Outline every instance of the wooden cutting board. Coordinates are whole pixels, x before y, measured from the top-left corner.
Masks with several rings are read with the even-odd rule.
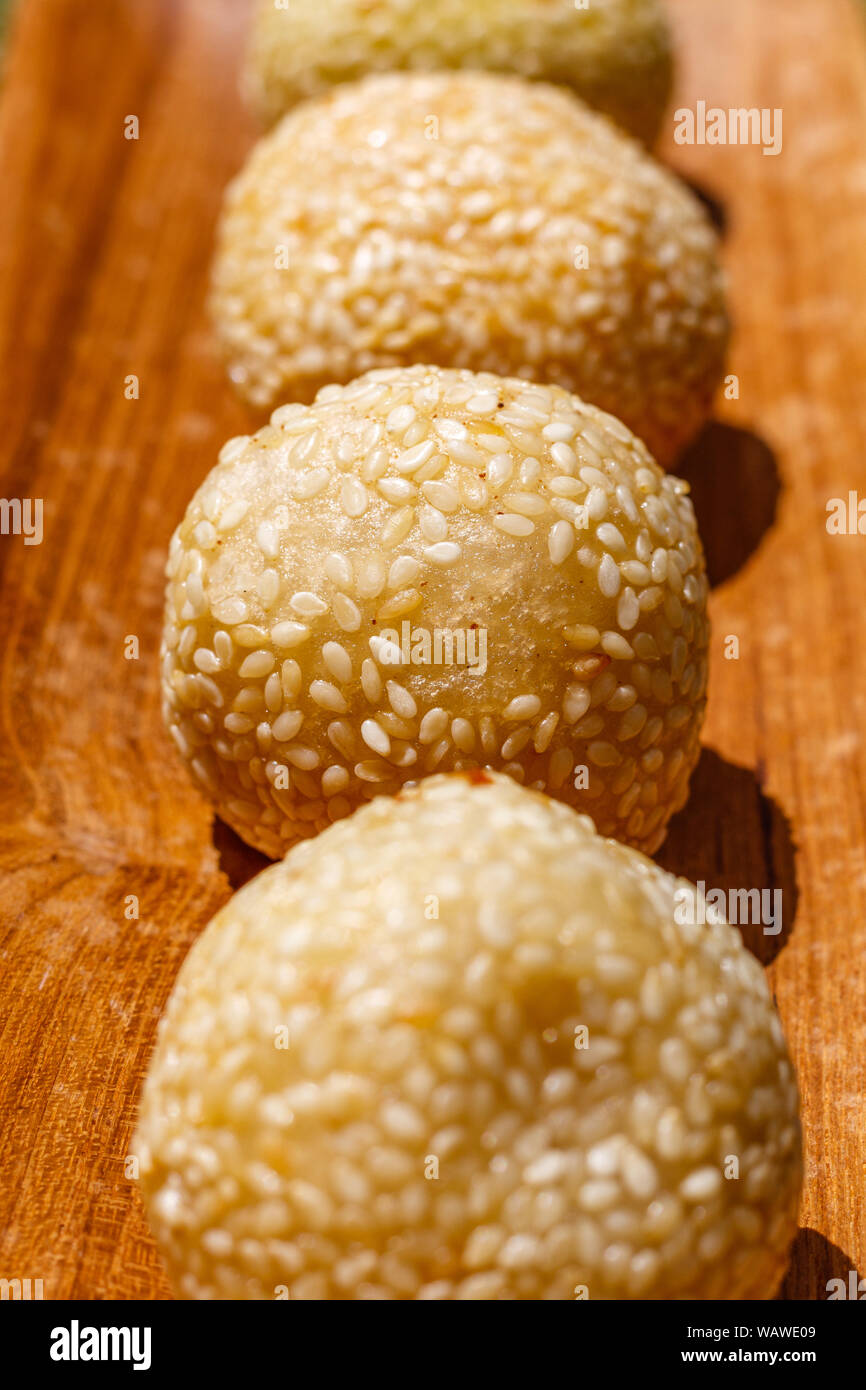
[[[46,1298],[164,1298],[169,1291],[133,1185],[124,1172],[140,1083],[159,1015],[185,952],[217,907],[261,862],[213,819],[177,762],[159,721],[157,675],[164,555],[171,530],[225,438],[259,423],[228,390],[201,307],[220,192],[255,135],[236,98],[236,71],[249,8],[240,0],[104,0],[83,18],[80,0],[18,0],[0,95],[0,434],[4,497],[44,499],[42,545],[1,536],[0,810],[0,1277],[43,1278]],[[670,118],[661,154],[705,191],[722,226],[736,328],[730,364],[740,388],[680,469],[691,479],[714,584],[711,703],[694,791],[659,858],[709,886],[781,888],[785,923],[780,936],[749,939],[768,965],[802,1087],[807,1157],[801,1223],[785,1294],[825,1298],[828,1278],[866,1272],[864,1072],[866,1057],[866,644],[863,640],[866,536],[827,535],[826,502],[866,488],[866,27],[851,0],[678,0],[671,4],[680,63],[675,104],[782,108],[783,153],[766,158],[758,147],[675,146]],[[124,138],[126,117],[138,116],[139,139]],[[739,659],[725,659],[728,637],[739,638]],[[138,377],[139,399],[125,398],[128,377]]]

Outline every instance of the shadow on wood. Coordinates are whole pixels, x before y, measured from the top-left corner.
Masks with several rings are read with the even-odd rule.
[[[264,855],[249,846],[226,824],[214,815],[212,826],[212,837],[219,859],[221,869],[228,879],[233,891],[238,890],[265,868],[273,862]]]
[[[688,482],[705,551],[709,581],[712,587],[718,586],[738,571],[756,550],[775,519],[781,485],[775,456],[765,442],[752,432],[726,423],[711,421],[676,464],[674,471]]]
[[[777,1296],[781,1300],[804,1300],[825,1301],[833,1291],[845,1298],[866,1298],[866,1289],[859,1291],[860,1275],[854,1262],[848,1254],[817,1231],[801,1227],[792,1246],[790,1264]],[[834,1287],[830,1284],[832,1280],[842,1281]]]
[[[691,191],[703,205],[718,235],[723,239],[727,230],[728,220],[727,210],[723,202],[703,184],[689,178],[683,180],[683,175],[676,171],[680,179],[685,182]]]
[[[775,803],[763,793],[755,773],[723,760],[715,751],[704,748],[692,778],[689,802],[671,821],[667,839],[655,858],[663,867],[694,882],[703,881],[707,891],[722,889],[728,903],[734,890],[759,890],[760,904],[752,891],[746,922],[737,922],[747,948],[766,966],[776,957],[792,932],[797,906],[795,854],[788,821]],[[745,901],[737,898],[738,915],[744,915]],[[771,935],[765,932],[766,925],[781,929]],[[776,921],[767,920],[777,908]]]

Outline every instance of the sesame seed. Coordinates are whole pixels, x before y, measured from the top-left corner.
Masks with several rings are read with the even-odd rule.
[[[318,753],[313,749],[296,745],[286,748],[284,755],[288,763],[304,771],[309,771],[317,767],[320,761]],[[300,783],[300,779],[295,778],[296,784]]]
[[[409,506],[405,506],[393,514],[383,525],[380,535],[381,544],[386,548],[390,548],[400,543],[408,534],[412,527],[414,520],[414,509]]]
[[[389,780],[392,774],[392,770],[386,763],[376,759],[359,761],[354,767],[354,773],[361,781],[372,783],[380,783]]]
[[[377,722],[372,719],[365,719],[361,725],[361,736],[364,742],[375,752],[384,757],[388,755],[391,749],[391,742],[389,737]]]
[[[342,484],[340,496],[340,504],[343,511],[349,518],[357,518],[363,515],[369,502],[367,491],[363,484],[358,479],[348,479]]]
[[[345,648],[338,643],[332,641],[324,644],[322,650],[323,659],[329,672],[334,678],[342,683],[350,681],[352,677],[352,666],[351,659]]]
[[[498,404],[497,392],[491,391],[473,396],[466,402],[465,408],[470,415],[489,415],[496,411]]]
[[[366,558],[359,567],[356,589],[358,597],[362,599],[376,598],[384,589],[387,577],[387,568],[382,558],[373,555]]]
[[[513,537],[527,537],[535,531],[535,524],[529,518],[521,515],[505,513],[494,517],[494,525],[501,531]]]
[[[505,495],[502,499],[503,505],[511,512],[530,517],[542,515],[548,511],[548,504],[542,497],[529,493],[512,492]]]
[[[513,759],[525,749],[531,738],[533,732],[527,727],[523,727],[508,735],[501,748],[501,756],[506,760]]]
[[[600,767],[617,766],[621,760],[621,755],[617,748],[610,742],[602,740],[594,740],[589,745],[587,751],[590,761]]]
[[[276,647],[287,648],[298,646],[305,642],[311,634],[311,630],[307,625],[291,620],[287,620],[274,625],[270,631],[270,638]]]
[[[621,574],[629,585],[641,587],[651,582],[651,573],[645,564],[635,560],[622,560],[619,566]]]
[[[329,741],[335,749],[345,757],[350,759],[354,756],[355,746],[355,737],[351,726],[344,721],[337,720],[330,723],[327,729],[327,736]]]
[[[356,632],[361,626],[361,612],[357,605],[343,593],[336,593],[332,600],[332,610],[338,626],[345,632]]]
[[[541,699],[535,695],[524,695],[513,698],[503,711],[502,718],[508,721],[519,721],[532,718],[539,713],[541,706]]]
[[[211,611],[217,621],[229,625],[242,624],[248,615],[248,606],[241,598],[227,598],[213,604]],[[187,581],[187,593],[191,593],[193,581],[198,576],[191,576]],[[201,605],[197,605],[199,614],[205,606],[203,599]]]
[[[280,547],[278,534],[272,524],[268,522],[261,522],[256,531],[256,543],[266,558],[273,559],[278,556]]]
[[[417,713],[417,703],[410,693],[394,681],[387,681],[386,686],[389,701],[395,713],[405,719],[413,719]]]
[[[432,440],[426,439],[398,454],[394,462],[394,466],[399,474],[410,474],[415,472],[432,457],[435,452],[435,445]]]
[[[571,499],[583,495],[586,491],[586,487],[580,480],[566,476],[556,476],[547,483],[549,491],[557,496]]]
[[[573,529],[568,521],[561,520],[553,524],[548,534],[548,546],[551,563],[555,566],[562,564],[573,550],[575,541]]]
[[[553,443],[550,452],[552,460],[563,473],[571,474],[577,465],[577,457],[574,451],[568,443],[560,441]]]
[[[417,489],[414,484],[403,478],[381,478],[377,485],[379,492],[386,500],[395,504],[401,504],[411,500],[417,495]]]
[[[461,557],[461,547],[458,543],[442,541],[424,548],[424,556],[437,566],[449,567],[456,563]]]
[[[309,692],[311,699],[320,707],[336,713],[345,713],[348,708],[347,701],[341,692],[333,683],[322,680],[315,680],[310,685]]]
[[[561,787],[574,768],[574,756],[568,748],[560,748],[550,756],[548,780],[551,789],[556,790]]]
[[[290,485],[291,496],[297,501],[311,500],[320,494],[327,487],[331,477],[330,471],[325,467],[312,469],[297,477]]]
[[[206,648],[199,648],[194,652],[193,661],[197,669],[208,674],[213,674],[221,670],[221,662],[215,653]]]
[[[598,571],[598,583],[601,593],[606,597],[614,597],[618,594],[620,587],[620,573],[616,563],[612,556],[606,553],[601,558]]]
[[[229,464],[234,462],[244,454],[249,443],[249,436],[237,436],[228,440],[219,451],[218,459],[219,463]]]
[[[466,425],[455,419],[446,417],[438,420],[436,425],[437,431],[442,440],[448,442],[469,440],[469,431]],[[493,408],[497,405],[494,399]]]
[[[429,481],[422,484],[422,491],[428,503],[438,511],[449,514],[457,510],[460,502],[459,495],[454,488],[445,483],[436,481]]]
[[[437,741],[429,750],[425,759],[425,768],[428,773],[434,772],[450,749],[451,745],[450,738],[444,737]]]
[[[362,482],[369,484],[376,482],[385,474],[389,464],[389,450],[382,446],[371,449],[361,465],[360,474]]]
[[[322,793],[328,798],[332,798],[348,787],[350,778],[346,769],[339,765],[331,765],[323,772],[321,781]]]
[[[541,478],[541,464],[537,458],[526,458],[520,465],[519,476],[521,486],[525,489],[530,491],[536,488]]]
[[[387,587],[392,590],[405,588],[414,584],[421,574],[421,567],[418,561],[412,556],[405,555],[397,558],[390,566],[387,579]]]
[[[314,453],[319,443],[320,435],[317,428],[307,430],[296,439],[289,452],[289,461],[296,466],[307,461]]]
[[[559,721],[559,714],[551,713],[540,722],[535,731],[533,741],[533,745],[537,753],[544,753],[549,746]]]
[[[568,442],[573,439],[576,432],[575,425],[562,421],[553,421],[542,428],[542,437],[549,442]]]
[[[283,691],[280,673],[275,671],[266,679],[264,691],[265,704],[269,714],[273,715],[278,714],[282,707],[283,697]]]
[[[634,655],[633,649],[626,639],[619,633],[610,631],[603,634],[601,640],[601,645],[604,652],[613,659],[630,660]]]
[[[368,701],[373,704],[377,704],[381,698],[383,688],[383,684],[376,662],[370,658],[365,658],[362,664],[361,673],[361,682],[363,691]]]
[[[576,531],[588,530],[589,518],[585,504],[577,504],[570,499],[555,496],[550,503],[552,511],[564,520],[568,521]],[[592,558],[592,562],[595,563],[595,558],[591,550],[584,547],[578,555],[578,559],[585,564],[589,563],[583,556],[588,556]]]
[[[326,558],[324,569],[326,576],[337,586],[343,588],[351,587],[353,579],[351,566],[344,555],[337,553],[332,553]]]
[[[273,607],[280,593],[281,584],[279,572],[272,568],[267,568],[259,575],[256,584],[256,590],[263,606],[267,610]]]
[[[204,520],[196,525],[193,531],[193,538],[196,544],[201,550],[206,551],[211,549],[217,544],[217,533],[211,522]]]
[[[302,618],[310,618],[322,615],[327,612],[327,604],[311,591],[299,591],[290,598],[290,605]]]
[[[475,744],[475,731],[470,721],[464,718],[456,718],[451,723],[450,729],[451,737],[457,749],[468,754],[473,751]]]
[[[589,708],[591,699],[590,692],[582,685],[571,685],[567,687],[563,702],[562,711],[563,720],[568,724],[575,724]]]
[[[294,659],[285,659],[281,666],[281,684],[285,697],[290,699],[301,689],[302,678],[300,667]]]
[[[620,530],[611,523],[604,523],[597,528],[596,534],[600,543],[616,555],[624,554],[626,548],[626,543]]]
[[[413,406],[403,405],[389,412],[385,422],[387,432],[398,437],[403,435],[416,418],[416,412]]]
[[[289,741],[296,736],[303,724],[303,714],[297,711],[285,711],[274,720],[271,726],[273,737],[279,741]]]
[[[479,720],[479,731],[483,750],[489,756],[495,752],[497,744],[495,723],[490,716],[486,715]]]
[[[447,713],[442,708],[434,708],[427,712],[422,719],[419,731],[419,737],[421,744],[427,744],[434,743],[444,732],[448,728],[449,722]]]
[[[443,514],[430,507],[422,510],[419,517],[420,528],[426,540],[432,543],[444,541],[447,535],[447,523]]]
[[[601,635],[597,627],[589,625],[574,624],[567,626],[562,629],[563,636],[568,644],[580,650],[590,650],[599,644]]]
[[[272,652],[261,650],[252,653],[244,659],[239,668],[238,674],[242,679],[255,678],[269,675],[277,662]]]
[[[621,483],[616,486],[615,495],[618,503],[629,521],[633,524],[638,524],[640,515],[629,487]]]
[[[626,588],[621,594],[617,607],[617,623],[623,631],[630,631],[638,622],[640,615],[640,606],[632,588]]]
[[[448,447],[448,453],[452,462],[470,467],[482,467],[485,461],[482,451],[470,445],[455,442],[451,442]]]
[[[706,1166],[695,1170],[679,1185],[679,1194],[687,1203],[707,1202],[717,1195],[722,1185],[722,1176],[718,1169]]]
[[[377,621],[383,623],[403,617],[417,609],[421,604],[423,597],[419,589],[411,588],[398,592],[385,602],[377,611]]]
[[[507,453],[499,453],[491,460],[487,470],[490,484],[493,488],[501,488],[513,474],[514,468],[514,461],[511,455]]]
[[[604,486],[591,485],[587,496],[585,505],[589,519],[593,521],[602,520],[608,513],[608,498]],[[584,476],[588,471],[595,477],[599,476],[595,470],[581,469],[581,480],[585,483],[591,481]]]

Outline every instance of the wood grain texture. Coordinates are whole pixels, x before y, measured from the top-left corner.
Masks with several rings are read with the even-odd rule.
[[[21,0],[11,30],[0,102],[0,411],[4,498],[44,498],[44,543],[0,537],[0,817],[0,1277],[43,1278],[46,1298],[165,1298],[169,1291],[133,1185],[124,1175],[138,1091],[159,1015],[185,952],[214,910],[261,862],[218,826],[174,758],[159,719],[157,671],[164,555],[170,533],[224,438],[259,423],[229,392],[201,307],[220,192],[255,135],[235,95],[238,55],[247,19],[246,0],[105,0],[83,12],[81,0]],[[866,1270],[864,1076],[866,1062],[866,869],[864,865],[866,645],[862,640],[866,537],[827,536],[826,500],[866,488],[866,339],[866,45],[861,15],[850,0],[674,0],[679,60],[677,103],[782,107],[785,146],[777,159],[748,148],[666,146],[661,153],[714,200],[723,230],[736,330],[731,362],[741,389],[684,462],[708,544],[714,636],[707,742],[688,807],[677,819],[660,859],[712,887],[782,887],[786,924],[781,936],[749,939],[769,968],[803,1091],[807,1179],[786,1297],[824,1297],[830,1276]],[[124,117],[139,116],[140,140],[124,140]],[[140,400],[124,399],[124,378],[140,377]],[[123,659],[126,636],[139,637],[140,660]],[[739,637],[740,660],[724,659],[726,635]],[[140,920],[123,916],[128,894],[140,898]]]

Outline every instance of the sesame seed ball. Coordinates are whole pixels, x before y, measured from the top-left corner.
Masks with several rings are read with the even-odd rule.
[[[651,853],[662,842],[667,820],[685,802],[705,705],[708,631],[703,555],[686,484],[658,468],[645,448],[620,422],[560,389],[485,374],[420,366],[376,371],[347,386],[326,387],[312,406],[281,407],[257,434],[228,441],[170,543],[162,685],[167,723],[178,749],[222,816],[247,842],[275,858],[370,798],[432,773],[491,766],[590,813],[600,829]]]
[[[231,899],[192,948],[170,999],[143,1092],[136,1149],[150,1223],[178,1293],[189,1298],[407,1299],[772,1298],[796,1227],[800,1155],[796,1082],[761,967],[728,924],[679,925],[677,890],[689,887],[634,851],[597,835],[588,818],[495,774],[437,776],[396,799],[380,799],[270,867]]]
[[[715,233],[701,204],[685,186],[612,125],[562,89],[487,73],[437,73],[373,77],[296,108],[258,145],[226,194],[213,270],[211,309],[234,383],[253,405],[269,408],[286,400],[310,401],[318,389],[376,368],[426,362],[555,382],[621,418],[666,466],[703,423],[722,370],[727,328]]]
[[[672,68],[669,30],[658,0],[594,0],[588,9],[579,9],[572,0],[474,0],[470,5],[464,0],[294,0],[279,7],[271,0],[258,0],[243,86],[249,103],[269,125],[298,102],[335,85],[388,69],[471,69],[507,72],[569,86],[582,98],[648,144],[655,138],[670,93]]]

